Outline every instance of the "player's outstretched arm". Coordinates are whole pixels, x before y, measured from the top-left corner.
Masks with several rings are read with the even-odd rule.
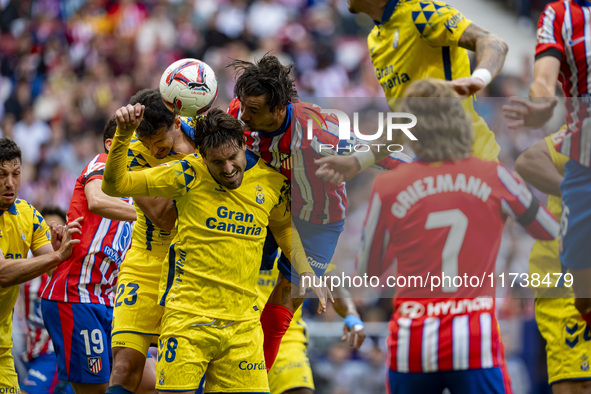
[[[144,106],[139,104],[129,105],[119,108],[116,112],[117,130],[113,139],[109,152],[103,176],[103,181],[101,187],[103,192],[108,195],[114,197],[119,197],[130,196],[148,196],[147,185],[144,172],[127,172],[127,154],[130,141],[135,130],[139,125],[143,117]]]
[[[554,240],[558,235],[560,227],[554,216],[540,202],[536,197],[532,195],[524,182],[516,177],[503,165],[499,164],[497,167],[497,175],[499,179],[499,186],[502,187],[500,196],[501,200],[501,209],[504,215],[512,216],[533,238],[541,240]]]
[[[525,151],[520,154],[515,163],[515,169],[523,178],[527,182],[537,189],[545,193],[557,196],[561,196],[559,186],[564,177],[558,170],[552,161],[551,155],[545,139],[539,141]]]
[[[554,109],[559,100],[555,97],[556,86],[558,82],[558,77],[560,69],[560,60],[553,56],[543,56],[537,58],[534,64],[534,70],[533,81],[530,87],[529,93],[530,99],[519,97],[511,97],[509,104],[503,106],[503,114],[509,120],[507,123],[509,128],[516,129],[523,127],[531,127],[536,128],[541,127],[552,117]]]
[[[136,212],[132,205],[119,198],[106,195],[101,189],[101,179],[93,179],[89,182],[87,182],[84,188],[85,193],[88,203],[88,207],[91,212],[108,219],[120,221],[134,221],[137,219]]]
[[[462,34],[457,45],[464,48],[475,52],[476,62],[475,70],[471,76],[457,79],[450,82],[458,94],[468,96],[472,95],[487,85],[502,69],[508,49],[507,45],[501,38],[490,32],[472,23],[465,30]]]
[[[52,246],[48,244],[38,248],[32,252],[37,257],[21,259],[6,259],[4,255],[0,250],[0,287],[4,288],[25,282],[38,276],[58,265],[65,260],[71,255],[73,246],[81,241],[72,238],[75,233],[81,234],[81,226],[82,218],[78,218],[63,227],[62,240],[58,250],[53,250]]]
[[[351,295],[348,290],[343,287],[332,288],[335,299],[333,305],[336,312],[345,319],[341,341],[347,341],[351,347],[360,348],[366,338],[366,334],[364,330],[364,325],[360,317],[356,307],[351,298]]]

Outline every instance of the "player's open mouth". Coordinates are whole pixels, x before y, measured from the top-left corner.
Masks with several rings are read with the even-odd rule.
[[[238,173],[238,170],[233,171],[231,174],[228,175],[225,175],[225,178],[230,181],[237,177]]]
[[[6,193],[2,194],[2,197],[7,198],[9,199],[14,198],[15,194],[13,193]]]

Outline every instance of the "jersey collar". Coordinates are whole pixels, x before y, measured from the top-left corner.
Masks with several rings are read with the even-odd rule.
[[[17,215],[18,213],[16,206],[16,201],[18,201],[19,200],[15,200],[15,203],[6,211],[8,212],[14,215]],[[1,211],[2,213],[2,215],[5,211]],[[1,213],[0,215],[1,217]]]
[[[246,171],[252,168],[258,162],[259,158],[259,156],[255,153],[249,149],[247,148],[245,152],[247,162],[245,170]]]
[[[587,6],[587,7],[591,6],[591,1],[585,0],[574,0],[576,3],[582,7]]]
[[[395,9],[399,2],[399,0],[389,0],[389,1],[386,6],[380,22],[375,22],[377,26],[378,25],[386,23],[391,17]]]
[[[286,118],[282,125],[276,131],[269,133],[265,133],[261,132],[260,131],[259,136],[267,138],[271,138],[282,134],[286,132],[291,126],[291,122],[293,110],[293,106],[291,102],[287,106],[286,114]]]

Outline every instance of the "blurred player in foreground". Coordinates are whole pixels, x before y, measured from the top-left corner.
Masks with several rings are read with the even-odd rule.
[[[291,183],[291,208],[292,220],[301,238],[309,262],[317,276],[323,275],[332,259],[339,236],[343,229],[347,203],[347,198],[344,185],[327,184],[314,175],[317,168],[314,160],[328,154],[338,154],[347,150],[338,151],[334,148],[354,145],[359,141],[341,141],[338,136],[339,122],[333,114],[320,113],[322,109],[314,104],[298,100],[294,81],[290,74],[293,66],[283,66],[275,56],[267,54],[257,61],[251,62],[236,60],[230,65],[239,73],[234,89],[235,99],[230,103],[228,113],[246,123],[246,142],[250,149],[258,153],[269,165],[282,173]],[[282,255],[278,263],[281,274],[275,289],[271,294],[261,316],[261,321],[265,335],[265,359],[268,369],[272,366],[283,336],[290,325],[293,314],[303,302],[305,298],[297,298],[297,293],[292,293],[291,285],[300,286],[300,277],[292,267],[288,255]],[[399,152],[395,152],[380,162],[381,168],[394,168],[401,163],[410,161],[409,157]],[[308,139],[304,131],[312,118],[314,139]]]
[[[175,226],[177,215],[172,200],[159,197],[135,197],[134,202],[138,219],[134,227],[132,237],[132,245],[120,267],[116,305],[113,312],[113,368],[107,393],[111,394],[135,392],[141,383],[143,372],[146,368],[146,358],[150,344],[157,344],[157,339],[160,333],[160,324],[164,308],[159,304],[158,295],[162,266],[165,262],[170,245],[177,232]],[[136,93],[129,101],[133,104],[138,103],[145,106],[145,113],[130,144],[128,154],[128,169],[132,171],[141,171],[183,158],[187,154],[195,154],[195,146],[193,140],[193,126],[189,123],[192,119],[182,118],[168,110],[163,103],[158,89],[145,89]]]
[[[572,1],[557,1],[547,5],[539,20],[533,78],[529,91],[529,95],[532,101],[522,98],[513,98],[511,104],[503,107],[506,116],[513,121],[509,124],[514,127],[540,127],[551,118],[558,101],[555,95],[557,82],[561,83],[563,92],[566,97],[566,113],[567,133],[555,147],[557,151],[571,158],[565,165],[564,179],[560,186],[562,201],[560,256],[561,263],[573,273],[574,279],[575,305],[587,323],[591,325],[591,217],[591,129],[589,125],[591,118],[591,106],[589,102],[590,89],[591,62],[588,61],[591,51],[587,42],[589,38],[591,2],[582,0]]]
[[[20,186],[22,157],[20,148],[10,139],[0,137],[0,335],[0,392],[20,392],[12,354],[12,315],[19,291],[18,284],[23,283],[53,269],[69,257],[75,244],[81,242],[71,237],[76,233],[80,233],[80,217],[63,227],[55,226],[50,229],[38,211],[27,202],[17,198]],[[34,254],[34,258],[26,258],[29,250]]]
[[[368,48],[378,81],[382,87],[391,109],[397,111],[396,103],[411,83],[424,78],[435,78],[447,81],[462,95],[470,96],[483,89],[502,68],[508,48],[503,40],[473,23],[452,7],[439,1],[401,0],[349,0],[349,10],[353,13],[365,13],[375,21],[376,25],[368,36]],[[351,179],[357,172],[386,156],[383,151],[356,152],[352,157],[328,157],[317,161],[322,167],[317,174],[325,179],[336,183]],[[462,103],[472,122],[475,135],[473,149],[474,155],[485,160],[496,160],[500,150],[493,133],[474,109],[472,99],[468,96]],[[475,53],[474,73],[470,74],[469,50]]]
[[[535,315],[539,330],[546,342],[548,378],[554,394],[582,394],[591,392],[591,370],[589,366],[591,354],[591,331],[574,305],[574,291],[565,285],[564,280],[560,281],[556,274],[565,272],[559,260],[559,238],[552,241],[535,241],[530,257],[530,274],[538,274],[541,286],[536,287]],[[523,152],[516,160],[515,168],[525,181],[548,195],[548,210],[557,217],[561,216],[561,202],[559,186],[563,179],[565,164],[570,158],[556,151],[554,146],[560,143],[566,132],[566,127],[559,131],[545,138]]]
[[[27,370],[27,374],[20,384],[21,394],[73,393],[72,387],[66,382],[58,382],[57,373],[57,362],[52,341],[44,325],[41,310],[41,294],[50,277],[45,273],[40,276],[22,284],[19,298],[26,323],[26,328],[24,333],[26,350],[22,357]],[[41,210],[41,214],[47,223],[63,226],[67,224],[66,212],[56,206],[46,206]]]
[[[75,247],[71,257],[56,269],[42,293],[42,312],[45,325],[52,339],[58,362],[58,379],[70,382],[76,393],[93,394],[103,394],[107,388],[111,369],[111,334],[112,312],[115,301],[115,292],[119,267],[131,243],[132,222],[137,218],[131,200],[109,197],[102,192],[100,187],[107,154],[101,152],[90,161],[76,181],[68,212],[68,217],[84,216],[80,245]],[[103,133],[104,148],[107,153],[117,126],[112,117],[105,126]],[[154,372],[152,372],[152,386],[154,383]]]
[[[182,160],[140,172],[127,172],[125,165],[129,140],[143,118],[144,107],[137,104],[120,108],[116,113],[118,129],[106,166],[103,190],[112,195],[155,196],[174,198],[178,216],[177,223],[178,233],[169,251],[168,261],[164,268],[159,295],[165,309],[162,321],[157,368],[157,388],[162,391],[195,392],[205,373],[207,392],[269,392],[262,346],[263,337],[256,300],[256,279],[262,257],[263,245],[268,225],[282,250],[291,255],[292,245],[291,217],[289,207],[289,184],[286,178],[270,168],[244,144],[244,125],[219,109],[211,109],[205,117],[198,119],[195,141],[201,155],[188,155]],[[296,267],[310,268],[301,245],[293,244]]]
[[[555,219],[531,194],[524,183],[515,178],[504,166],[472,156],[473,137],[472,122],[462,106],[460,98],[450,85],[440,80],[429,79],[411,83],[400,109],[416,114],[418,120],[414,132],[419,140],[412,143],[418,161],[378,175],[374,181],[358,261],[360,274],[379,275],[397,260],[397,277],[426,276],[464,276],[481,278],[493,273],[505,219],[510,216],[519,222],[529,234],[539,239],[550,240],[556,237],[559,227]],[[419,286],[397,287],[393,315],[390,323],[389,352],[389,388],[391,393],[411,393],[440,394],[446,387],[453,393],[511,393],[509,378],[506,372],[501,337],[495,315],[494,290],[490,281],[481,287],[471,282],[457,287],[449,280],[430,289]]]

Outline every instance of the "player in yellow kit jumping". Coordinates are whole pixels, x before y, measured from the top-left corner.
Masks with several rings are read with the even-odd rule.
[[[159,295],[160,303],[165,306],[159,345],[157,372],[157,389],[164,391],[172,390],[189,393],[197,389],[204,373],[207,381],[206,392],[269,392],[262,348],[262,333],[257,309],[255,283],[261,260],[262,249],[268,225],[280,246],[297,263],[307,261],[301,245],[291,253],[291,217],[289,211],[289,184],[284,176],[271,169],[253,153],[245,150],[242,123],[218,109],[210,110],[197,126],[200,132],[194,139],[202,157],[188,155],[183,160],[140,172],[126,172],[125,158],[131,135],[141,120],[144,109],[138,104],[121,108],[116,112],[119,126],[105,170],[103,189],[110,195],[174,197],[178,218],[178,233],[170,248]]]

